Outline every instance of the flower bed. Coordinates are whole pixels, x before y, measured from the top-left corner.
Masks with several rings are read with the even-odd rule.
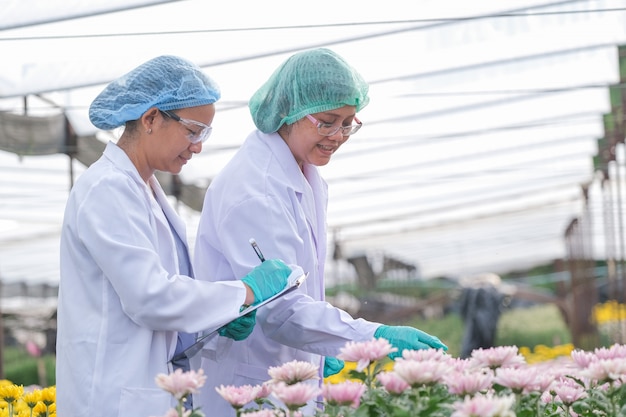
[[[347,343],[339,358],[356,363],[356,368],[350,372],[350,379],[335,383],[324,381],[320,389],[315,383],[317,369],[313,364],[295,361],[268,370],[269,379],[265,384],[256,386],[223,386],[216,388],[222,397],[232,405],[238,416],[253,417],[299,416],[358,417],[378,416],[491,417],[553,417],[560,416],[611,417],[626,416],[626,345],[614,345],[608,348],[598,348],[591,352],[573,350],[569,356],[532,364],[528,363],[515,346],[507,346],[475,350],[469,359],[454,358],[440,350],[405,351],[391,363],[387,356],[396,350],[385,339],[375,339],[361,343]],[[190,373],[194,382],[188,386],[188,392],[195,392],[204,381],[202,371]],[[183,404],[187,393],[171,392],[180,399],[181,407],[168,413],[167,417],[183,416]],[[304,405],[312,401],[317,405],[315,412],[304,412]],[[194,410],[192,416],[202,416],[202,410]],[[160,376],[166,379],[174,376]]]
[[[543,356],[557,359],[531,363],[512,346],[475,350],[469,359],[454,358],[440,350],[406,351],[392,362],[387,356],[395,350],[383,338],[366,342],[347,344],[340,357],[346,360],[349,369],[342,378],[327,378],[319,389],[317,382],[317,367],[310,363],[294,361],[268,370],[268,382],[258,386],[220,386],[218,391],[242,417],[310,416],[347,417],[422,416],[445,417],[555,417],[559,416],[610,417],[626,416],[626,345],[617,344],[589,352],[573,350],[568,346],[553,348]],[[0,383],[0,415],[26,417],[55,417],[55,388],[23,387],[2,379]],[[163,417],[200,417],[205,415],[203,410],[184,410],[184,404],[188,396],[198,391],[206,379],[201,370],[184,373],[180,371],[167,375],[157,375],[157,384],[176,398],[179,406],[168,411]],[[311,412],[303,412],[303,405],[312,400],[318,408]]]
[[[7,416],[30,417],[56,417],[56,390],[54,386],[45,388],[31,387],[24,388],[23,386],[14,384],[7,380],[0,380],[0,416]]]

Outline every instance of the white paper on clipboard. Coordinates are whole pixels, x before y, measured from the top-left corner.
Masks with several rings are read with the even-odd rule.
[[[294,280],[280,292],[258,304],[252,305],[246,308],[240,312],[238,317],[241,317],[252,312],[265,305],[295,290],[305,281],[308,276],[307,272]],[[185,358],[191,358],[201,351],[202,349],[210,339],[210,337],[220,330],[223,326],[203,332],[203,335],[192,345],[188,348],[171,359],[170,362]]]

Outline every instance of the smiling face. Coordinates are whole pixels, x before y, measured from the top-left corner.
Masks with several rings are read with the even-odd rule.
[[[348,140],[350,136],[343,136],[340,128],[333,136],[324,136],[319,134],[317,124],[305,117],[291,125],[281,127],[279,133],[290,149],[296,160],[301,168],[306,163],[318,166],[324,166],[329,162],[331,157],[339,148],[344,143]],[[313,118],[325,125],[331,125],[336,127],[345,126],[349,126],[353,124],[356,110],[355,106],[345,106],[333,110],[312,114]]]
[[[193,143],[189,140],[196,135],[201,128],[188,123],[182,123],[160,112],[155,117],[161,119],[154,124],[158,124],[158,129],[154,129],[154,142],[150,148],[150,156],[149,163],[152,169],[177,174],[181,171],[183,166],[192,158],[193,154],[198,153],[202,150],[202,142]],[[170,111],[180,118],[199,122],[210,127],[215,114],[215,106],[212,104]]]

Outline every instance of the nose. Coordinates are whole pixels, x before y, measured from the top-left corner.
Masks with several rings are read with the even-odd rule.
[[[201,142],[194,143],[190,143],[189,150],[193,153],[197,154],[201,152],[203,146],[203,142],[199,141]]]
[[[342,141],[344,137],[342,133],[341,129],[340,129],[332,135],[327,137],[330,139],[336,141]]]

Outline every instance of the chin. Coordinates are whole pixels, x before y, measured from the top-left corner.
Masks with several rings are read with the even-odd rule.
[[[178,167],[173,169],[168,170],[169,173],[173,175],[175,175],[179,174],[182,170],[183,165],[182,167],[182,165]]]
[[[313,165],[318,166],[323,166],[327,165],[330,161],[330,158],[325,158],[323,159],[319,159],[313,162]]]

